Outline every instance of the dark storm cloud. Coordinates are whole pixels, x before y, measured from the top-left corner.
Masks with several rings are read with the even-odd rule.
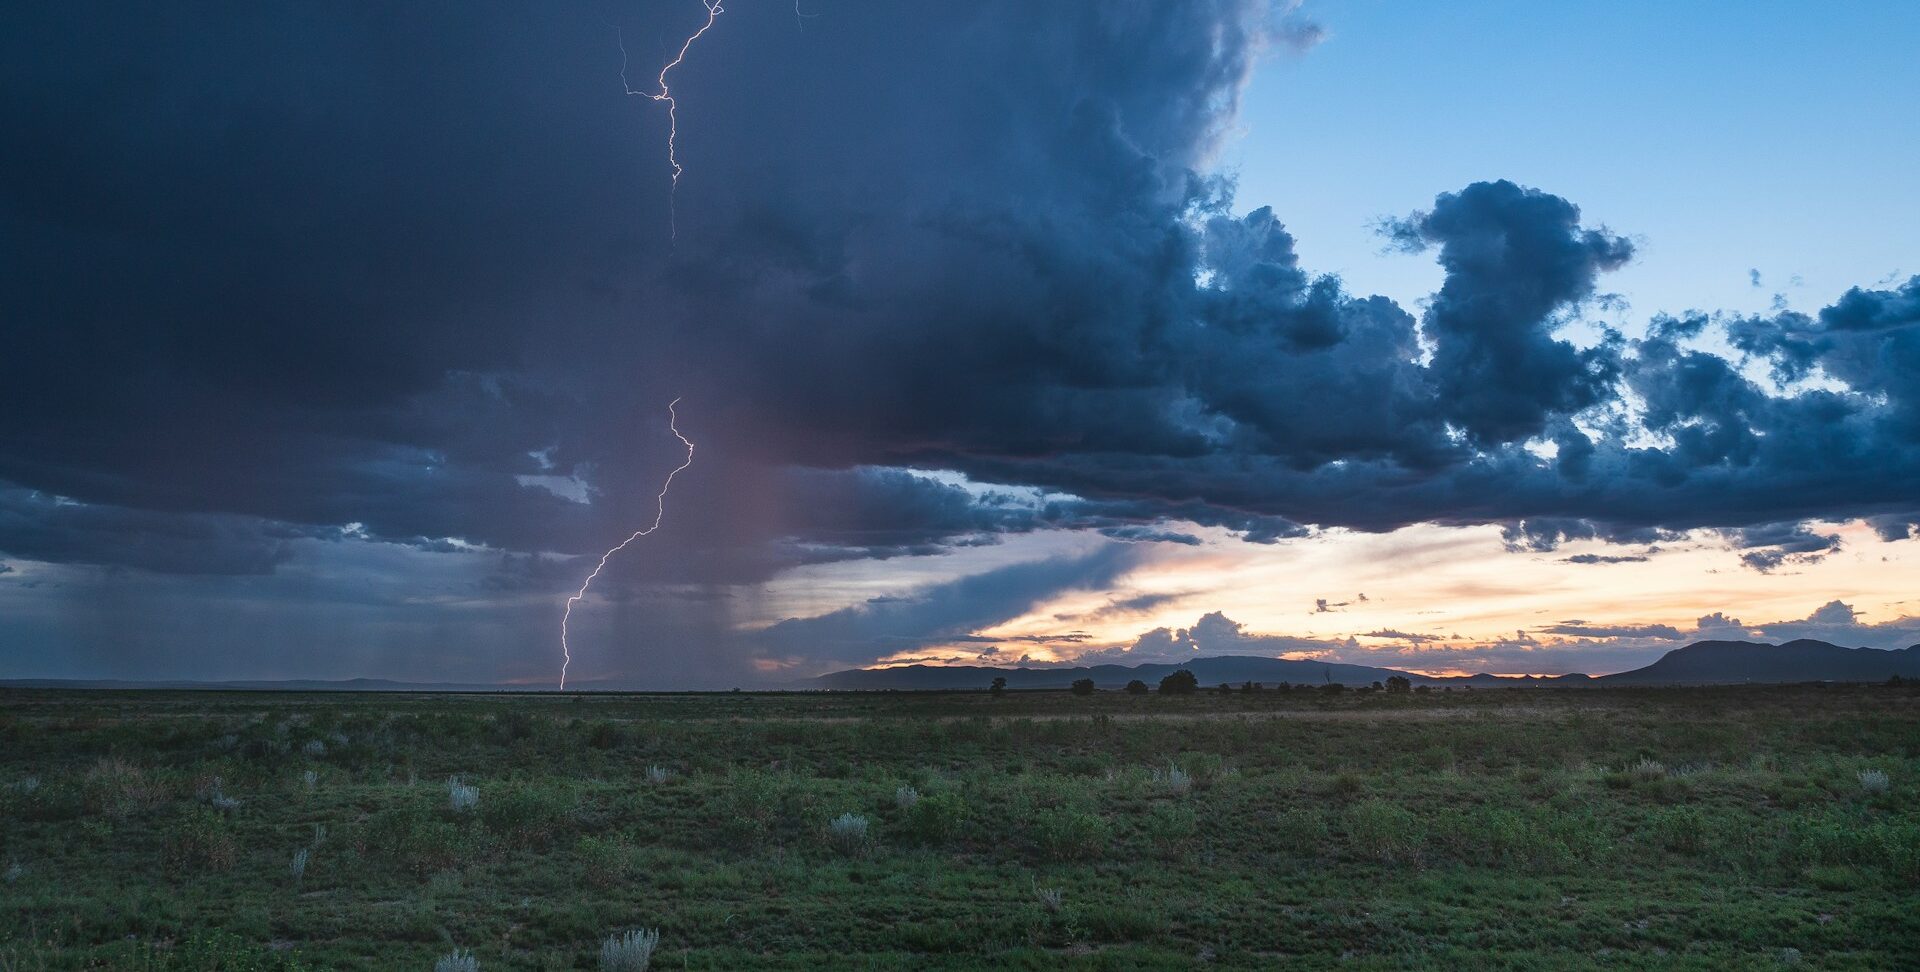
[[[1647,543],[1693,527],[1724,529],[1756,568],[1819,555],[1800,522],[1866,516],[1888,538],[1920,524],[1920,283],[1850,292],[1816,315],[1662,317],[1643,339],[1575,345],[1560,329],[1592,313],[1601,282],[1633,249],[1558,195],[1504,181],[1474,182],[1387,226],[1400,243],[1435,254],[1446,278],[1422,316],[1303,267],[1279,213],[1235,208],[1230,182],[1202,174],[1234,120],[1241,87],[1263,50],[1317,40],[1318,29],[1255,0],[1183,3],[855,5],[823,9],[803,33],[775,7],[731,8],[675,75],[680,110],[677,242],[669,237],[664,113],[621,87],[612,29],[645,64],[698,24],[697,5],[244,8],[175,4],[111,12],[76,4],[8,9],[0,33],[0,265],[8,349],[0,357],[0,484],[16,511],[0,520],[0,551],[19,558],[203,573],[263,572],[284,561],[280,536],[381,540],[438,550],[457,540],[536,559],[499,561],[495,590],[561,589],[584,560],[653,517],[654,486],[682,457],[661,412],[675,394],[700,451],[646,557],[622,563],[606,586],[755,584],[799,563],[933,553],[1042,529],[1101,531],[1113,539],[1188,543],[1185,521],[1272,543],[1327,526],[1383,531],[1411,523],[1502,524],[1516,549],[1545,550],[1571,538]],[[1728,359],[1690,346],[1711,327],[1792,383],[1765,387]],[[955,470],[982,488],[933,481],[898,467]]]
[[[1392,239],[1413,250],[1435,245],[1447,277],[1426,313],[1426,332],[1436,345],[1432,367],[1442,414],[1481,445],[1498,445],[1540,434],[1551,416],[1580,411],[1606,397],[1618,367],[1609,344],[1583,351],[1551,336],[1555,316],[1593,295],[1598,274],[1624,266],[1634,252],[1628,241],[1599,230],[1581,228],[1578,208],[1559,196],[1502,182],[1473,184],[1460,192],[1440,195],[1433,209],[1390,224]]]
[[[1069,590],[1096,590],[1109,586],[1136,565],[1137,555],[1128,544],[1109,544],[1087,554],[1015,564],[929,586],[908,596],[879,599],[814,617],[790,619],[774,625],[750,639],[758,653],[776,658],[796,657],[865,664],[893,654],[934,645],[980,640],[972,632],[1019,616],[1047,598]],[[1067,640],[1083,640],[1084,636],[1073,633]]]
[[[132,567],[163,573],[233,575],[269,573],[292,556],[292,539],[333,532],[317,530],[304,531],[250,517],[211,514],[175,515],[75,503],[28,490],[0,488],[0,532],[11,554],[33,560],[72,561],[116,567]]]
[[[1769,572],[1787,563],[1803,564],[1814,563],[1841,548],[1840,536],[1833,534],[1820,534],[1799,523],[1780,523],[1724,532],[1735,549],[1747,550],[1741,556],[1742,563],[1761,572]]]

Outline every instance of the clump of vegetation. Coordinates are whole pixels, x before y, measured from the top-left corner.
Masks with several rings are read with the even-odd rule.
[[[671,771],[664,767],[656,765],[648,765],[644,772],[644,778],[650,784],[658,786],[667,783],[671,777]]]
[[[457,948],[451,952],[439,957],[434,963],[434,972],[478,972],[480,966],[476,957],[469,951]]]
[[[1199,816],[1190,806],[1164,804],[1151,808],[1144,822],[1143,831],[1157,853],[1164,858],[1175,858],[1185,852],[1199,832]]]
[[[908,835],[926,844],[938,844],[955,837],[961,830],[967,814],[967,804],[959,794],[950,792],[935,792],[917,798],[906,811],[904,827]]]
[[[1081,678],[1071,682],[1070,691],[1077,696],[1090,696],[1094,694],[1097,686],[1092,678]]]
[[[902,785],[895,790],[894,801],[897,808],[904,811],[910,811],[920,800],[920,795],[917,789],[910,785]]]
[[[1052,860],[1084,860],[1096,858],[1109,841],[1111,830],[1103,818],[1090,812],[1066,809],[1043,811],[1035,818],[1033,829],[1036,844],[1042,855]]]
[[[466,813],[478,807],[480,797],[477,788],[464,783],[456,776],[448,779],[448,798],[449,808],[455,813]]]
[[[849,811],[830,820],[827,826],[828,842],[842,853],[850,855],[864,854],[869,848],[871,841],[869,818]]]
[[[602,972],[646,972],[660,940],[659,930],[635,929],[622,934],[609,936],[602,944],[599,961]]]
[[[543,848],[570,827],[570,811],[573,805],[569,789],[558,786],[521,783],[498,789],[479,814],[483,826],[491,833],[510,837],[531,846]]]
[[[1628,772],[1634,779],[1645,782],[1655,781],[1668,776],[1668,769],[1662,762],[1648,758],[1641,758],[1629,768]]]
[[[304,847],[296,850],[292,858],[290,869],[292,877],[296,885],[300,884],[303,880],[305,875],[310,856],[310,850]]]
[[[1169,765],[1164,770],[1157,768],[1151,771],[1151,780],[1156,788],[1175,796],[1184,796],[1193,789],[1193,777],[1177,766]]]
[[[88,811],[116,819],[123,819],[143,813],[164,801],[166,794],[162,786],[143,769],[123,759],[107,758],[98,761],[88,770],[82,784],[83,801]],[[24,792],[31,793],[38,789],[38,777],[28,777],[34,783]]]
[[[1189,670],[1181,668],[1163,677],[1159,684],[1159,692],[1170,695],[1190,695],[1198,690],[1198,678]]]
[[[176,872],[224,870],[232,867],[237,857],[237,844],[222,816],[205,808],[191,807],[165,828],[162,834],[162,853],[169,867]]]
[[[1891,783],[1888,774],[1878,769],[1861,770],[1857,775],[1859,784],[1863,792],[1872,796],[1882,795],[1890,791]]]
[[[1055,887],[1040,888],[1036,886],[1035,891],[1036,901],[1049,913],[1059,913],[1062,909],[1064,902],[1064,893],[1062,889]]]

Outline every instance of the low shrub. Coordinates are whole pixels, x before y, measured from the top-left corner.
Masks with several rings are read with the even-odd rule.
[[[223,817],[207,808],[192,806],[163,830],[161,837],[162,852],[168,867],[177,872],[225,870],[233,866],[237,857],[237,845]]]
[[[658,930],[636,929],[620,935],[609,936],[603,943],[600,953],[599,966],[602,972],[646,972],[660,937]]]
[[[476,787],[465,784],[457,776],[449,778],[448,782],[449,796],[449,808],[456,813],[463,813],[473,810],[479,804],[479,793]]]
[[[1035,816],[1032,832],[1036,846],[1043,856],[1056,860],[1081,860],[1096,857],[1109,841],[1110,828],[1104,819],[1090,812],[1059,809],[1044,811]]]
[[[844,854],[853,855],[863,854],[869,849],[871,841],[870,822],[864,815],[847,812],[829,821],[827,827],[827,841],[833,848]]]
[[[555,788],[529,785],[507,787],[490,798],[480,812],[480,820],[487,830],[538,846],[544,846],[568,826],[573,803],[570,795]]]
[[[921,796],[908,808],[903,824],[906,833],[919,841],[931,844],[945,841],[959,835],[967,815],[967,803],[957,792],[937,792]]]
[[[1145,835],[1162,857],[1170,859],[1177,858],[1192,842],[1199,832],[1199,818],[1194,809],[1187,805],[1162,803],[1154,806],[1145,817],[1143,828]]]

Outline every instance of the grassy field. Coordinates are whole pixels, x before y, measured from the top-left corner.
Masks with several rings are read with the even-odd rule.
[[[1858,686],[1672,690],[1514,690],[1440,693],[1018,694],[443,696],[9,692],[0,699],[0,969],[419,969],[460,947],[484,969],[598,969],[607,935],[657,928],[653,969],[1299,968],[1920,968],[1920,696],[1911,688]]]

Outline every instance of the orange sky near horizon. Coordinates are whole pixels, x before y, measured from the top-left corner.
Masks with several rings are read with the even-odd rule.
[[[1099,591],[1070,591],[1041,601],[1018,616],[970,633],[993,642],[961,641],[902,650],[875,664],[1067,664],[1099,652],[1101,662],[1151,628],[1188,629],[1201,615],[1217,611],[1244,625],[1246,633],[1346,643],[1337,660],[1442,675],[1490,671],[1497,674],[1605,673],[1638,665],[1569,665],[1581,655],[1543,653],[1538,667],[1487,665],[1492,645],[1579,649],[1584,639],[1542,630],[1574,620],[1595,627],[1665,625],[1690,633],[1701,616],[1717,612],[1752,625],[1803,619],[1831,600],[1845,601],[1867,625],[1920,614],[1910,583],[1917,557],[1908,544],[1883,542],[1861,521],[1820,526],[1842,537],[1841,549],[1812,562],[1788,563],[1766,574],[1745,566],[1725,541],[1705,531],[1649,548],[1582,541],[1545,553],[1508,551],[1496,526],[1453,527],[1423,524],[1377,535],[1335,529],[1272,545],[1248,544],[1219,529],[1190,527],[1202,545],[1155,544],[1141,565]],[[775,617],[813,614],[880,596],[907,596],[927,584],[1049,552],[1084,549],[1099,539],[1065,534],[1037,534],[943,556],[890,561],[877,573],[871,565],[826,565],[803,569],[776,584]],[[1646,561],[1582,565],[1567,560],[1576,555],[1647,556]],[[1418,662],[1403,657],[1411,639],[1390,634],[1417,635],[1426,651]],[[1157,599],[1145,610],[1115,608],[1143,596]],[[1259,650],[1243,653],[1315,658],[1315,653]],[[988,643],[1000,651],[983,658]]]

